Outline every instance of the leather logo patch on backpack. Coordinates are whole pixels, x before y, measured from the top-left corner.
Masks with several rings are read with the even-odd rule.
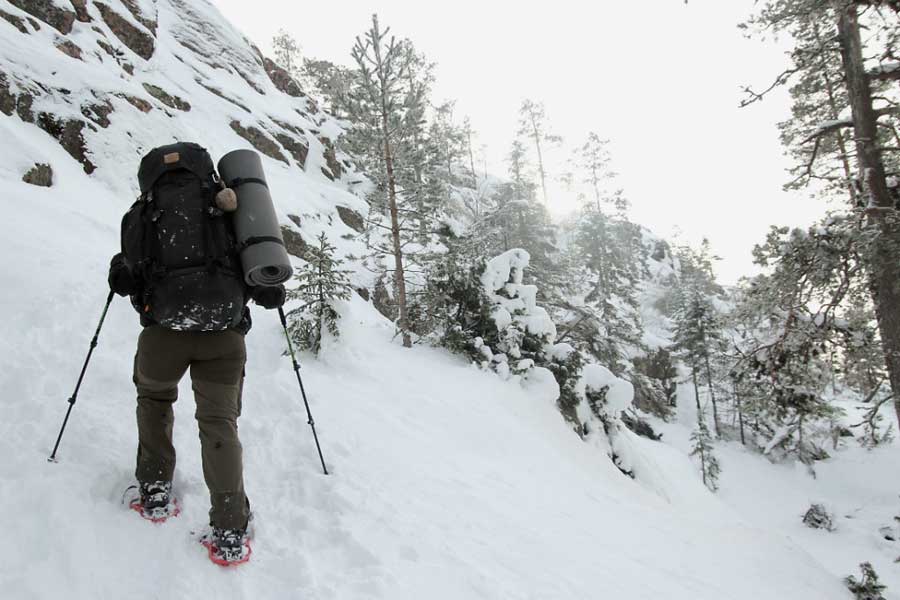
[[[174,153],[165,154],[163,158],[165,164],[172,164],[180,162],[180,152],[172,152]]]

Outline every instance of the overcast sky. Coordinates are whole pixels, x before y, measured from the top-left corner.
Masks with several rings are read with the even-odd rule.
[[[716,269],[726,284],[754,271],[750,248],[763,239],[770,224],[806,225],[825,212],[822,204],[803,193],[782,192],[788,162],[779,143],[776,123],[788,116],[787,94],[782,92],[753,107],[738,109],[742,85],[765,87],[786,65],[783,48],[772,42],[745,39],[736,25],[750,14],[754,0],[659,0],[619,3],[560,0],[542,3],[472,0],[438,3],[397,0],[373,2],[295,2],[291,0],[212,0],[227,16],[266,52],[272,37],[282,27],[299,41],[304,55],[349,65],[353,39],[370,25],[372,12],[399,37],[407,37],[437,65],[436,100],[456,99],[458,119],[468,115],[478,135],[475,145],[485,144],[488,170],[502,176],[506,171],[504,159],[517,129],[517,110],[525,97],[543,102],[554,131],[566,141],[551,157],[553,171],[562,172],[572,149],[582,144],[590,130],[609,140],[615,169],[632,207],[633,219],[667,238],[678,232],[682,241],[696,243],[706,236],[723,259]],[[575,198],[559,187],[552,191],[551,208],[557,215],[575,207]]]

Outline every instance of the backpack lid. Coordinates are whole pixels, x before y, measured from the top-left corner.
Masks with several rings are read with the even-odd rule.
[[[213,162],[207,150],[195,143],[185,142],[178,142],[173,144],[157,147],[150,151],[142,158],[138,173],[139,186],[142,194],[146,193],[162,175],[168,172],[182,169],[190,171],[201,179],[210,178],[215,172]]]

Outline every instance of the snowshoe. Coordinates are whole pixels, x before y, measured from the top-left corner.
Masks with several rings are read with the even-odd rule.
[[[171,492],[172,485],[170,481],[156,481],[154,482],[141,482],[136,486],[130,486],[126,490],[123,502],[130,492],[131,497],[128,501],[129,508],[137,512],[145,519],[155,523],[161,523],[172,517],[177,516],[180,512],[180,507]]]
[[[231,529],[212,527],[209,531],[200,536],[200,543],[207,548],[209,559],[214,563],[221,566],[234,566],[245,563],[249,560],[251,554],[250,537],[246,529]]]

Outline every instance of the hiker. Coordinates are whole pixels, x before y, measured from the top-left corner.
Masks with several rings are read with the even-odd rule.
[[[178,143],[154,149],[142,159],[138,175],[141,195],[122,219],[122,251],[112,258],[108,279],[111,290],[120,295],[130,297],[144,327],[138,338],[133,377],[137,392],[138,447],[135,476],[138,482],[140,510],[145,518],[158,521],[178,512],[171,488],[176,460],[172,437],[177,385],[190,368],[201,446],[203,473],[210,495],[211,544],[229,561],[239,557],[244,545],[250,510],[243,483],[242,449],[237,430],[246,357],[244,337],[252,326],[247,302],[251,299],[266,309],[278,309],[285,301],[285,286],[247,286],[239,261],[232,221],[237,199],[233,191],[221,185],[208,152],[196,144]]]

